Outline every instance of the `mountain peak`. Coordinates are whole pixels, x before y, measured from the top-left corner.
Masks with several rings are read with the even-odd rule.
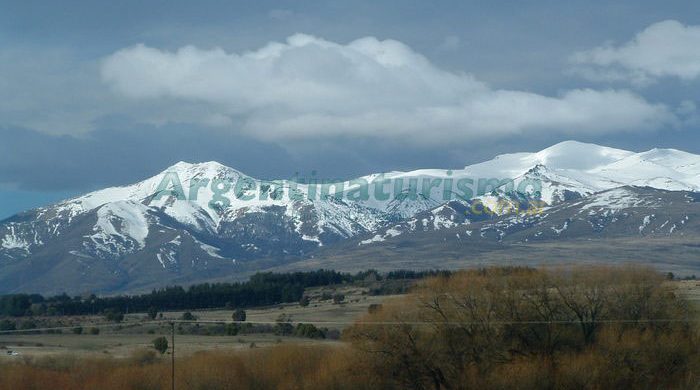
[[[192,168],[230,168],[216,161],[209,161],[205,162],[193,163],[185,161],[179,161],[166,169],[166,171],[177,171],[184,170]]]
[[[588,143],[575,140],[565,140],[552,145],[545,149],[555,149],[573,147],[586,147],[590,146],[597,147],[602,147],[602,146],[592,143]]]
[[[222,164],[216,161],[211,161],[195,163],[192,163],[184,161],[180,161],[164,170],[161,174],[169,172],[175,172],[184,176],[182,179],[196,175],[203,175],[210,178],[224,176],[222,175],[247,176],[235,169]]]
[[[570,140],[555,144],[536,153],[535,155],[539,163],[550,166],[554,166],[561,169],[592,169],[602,165],[614,162],[634,154],[634,152],[593,144]]]
[[[621,149],[614,148],[591,143],[587,143],[574,140],[567,140],[555,144],[544,149],[536,153],[543,155],[574,153],[582,153],[591,152],[610,155],[610,154],[619,155],[628,155],[633,154],[633,152]]]

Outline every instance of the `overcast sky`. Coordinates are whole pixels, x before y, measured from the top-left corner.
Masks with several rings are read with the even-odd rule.
[[[215,160],[260,178],[288,177],[316,170],[319,177],[337,178],[388,170],[461,167],[506,152],[535,151],[570,138],[638,151],[666,146],[700,154],[700,1],[678,1],[474,1],[412,2],[408,1],[296,2],[272,1],[127,1],[53,2],[0,0],[0,217],[97,188],[134,182],[152,175],[181,160],[193,162]]]

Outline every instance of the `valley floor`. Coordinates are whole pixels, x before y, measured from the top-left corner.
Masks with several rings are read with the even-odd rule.
[[[153,349],[153,339],[160,336],[166,336],[170,342],[171,328],[168,321],[179,320],[184,316],[182,311],[165,312],[154,321],[142,313],[126,315],[124,321],[118,324],[106,324],[103,316],[51,317],[54,321],[59,320],[64,326],[60,334],[0,334],[0,362],[26,357],[43,357],[55,355],[73,355],[81,357],[105,357],[126,358],[143,349]],[[282,314],[295,325],[299,323],[312,324],[319,328],[328,328],[331,334],[338,335],[342,329],[350,325],[373,304],[378,304],[394,296],[368,296],[366,289],[355,287],[342,287],[329,290],[342,292],[345,296],[344,303],[337,304],[330,300],[322,300],[320,296],[325,292],[323,288],[311,289],[307,293],[314,298],[308,306],[303,307],[297,303],[271,306],[246,310],[248,323],[272,328]],[[201,351],[240,349],[270,346],[282,343],[335,345],[339,343],[337,336],[324,339],[277,335],[272,332],[233,335],[207,334],[207,328],[214,328],[232,320],[232,310],[217,309],[190,312],[197,318],[198,324],[183,323],[185,330],[176,332],[176,356],[185,356]],[[92,327],[100,328],[100,333],[96,335],[89,333]],[[79,326],[83,329],[81,334],[74,334],[73,329]],[[186,334],[199,331],[203,334]],[[8,355],[8,351],[17,353]]]

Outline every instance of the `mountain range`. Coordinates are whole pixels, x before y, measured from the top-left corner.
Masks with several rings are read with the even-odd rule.
[[[624,262],[647,263],[665,270],[689,274],[700,269],[700,202],[700,156],[673,149],[654,149],[640,153],[567,140],[538,152],[503,154],[488,161],[452,170],[429,169],[373,174],[344,181],[325,181],[312,177],[289,180],[258,180],[216,162],[196,163],[180,162],[137,184],[104,189],[51,205],[23,212],[0,222],[0,292],[83,293],[116,293],[142,291],[166,285],[241,279],[257,271],[332,268],[340,270],[414,268],[453,268],[492,263],[525,264],[587,262]]]

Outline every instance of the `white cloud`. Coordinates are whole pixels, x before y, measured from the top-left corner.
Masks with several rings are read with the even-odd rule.
[[[616,46],[610,43],[589,50],[576,53],[571,57],[571,61],[578,66],[575,71],[590,79],[604,81],[626,80],[639,85],[644,85],[663,77],[675,77],[685,80],[695,80],[700,78],[700,26],[686,26],[674,20],[666,20],[649,26],[639,33],[630,41],[624,44]]]
[[[469,141],[477,138],[532,134],[545,131],[563,133],[600,133],[657,129],[674,123],[677,119],[666,106],[650,103],[629,91],[577,89],[550,96],[520,91],[493,89],[468,74],[450,72],[439,68],[401,42],[365,37],[343,45],[308,35],[299,34],[289,37],[284,43],[272,42],[257,50],[243,53],[228,53],[220,49],[204,50],[189,45],[172,53],[142,45],[122,49],[106,58],[101,69],[103,81],[119,94],[142,102],[175,100],[209,105],[210,116],[199,122],[224,126],[233,121],[240,130],[267,140],[307,140],[316,137],[353,137],[382,138],[417,143],[448,143]]]

